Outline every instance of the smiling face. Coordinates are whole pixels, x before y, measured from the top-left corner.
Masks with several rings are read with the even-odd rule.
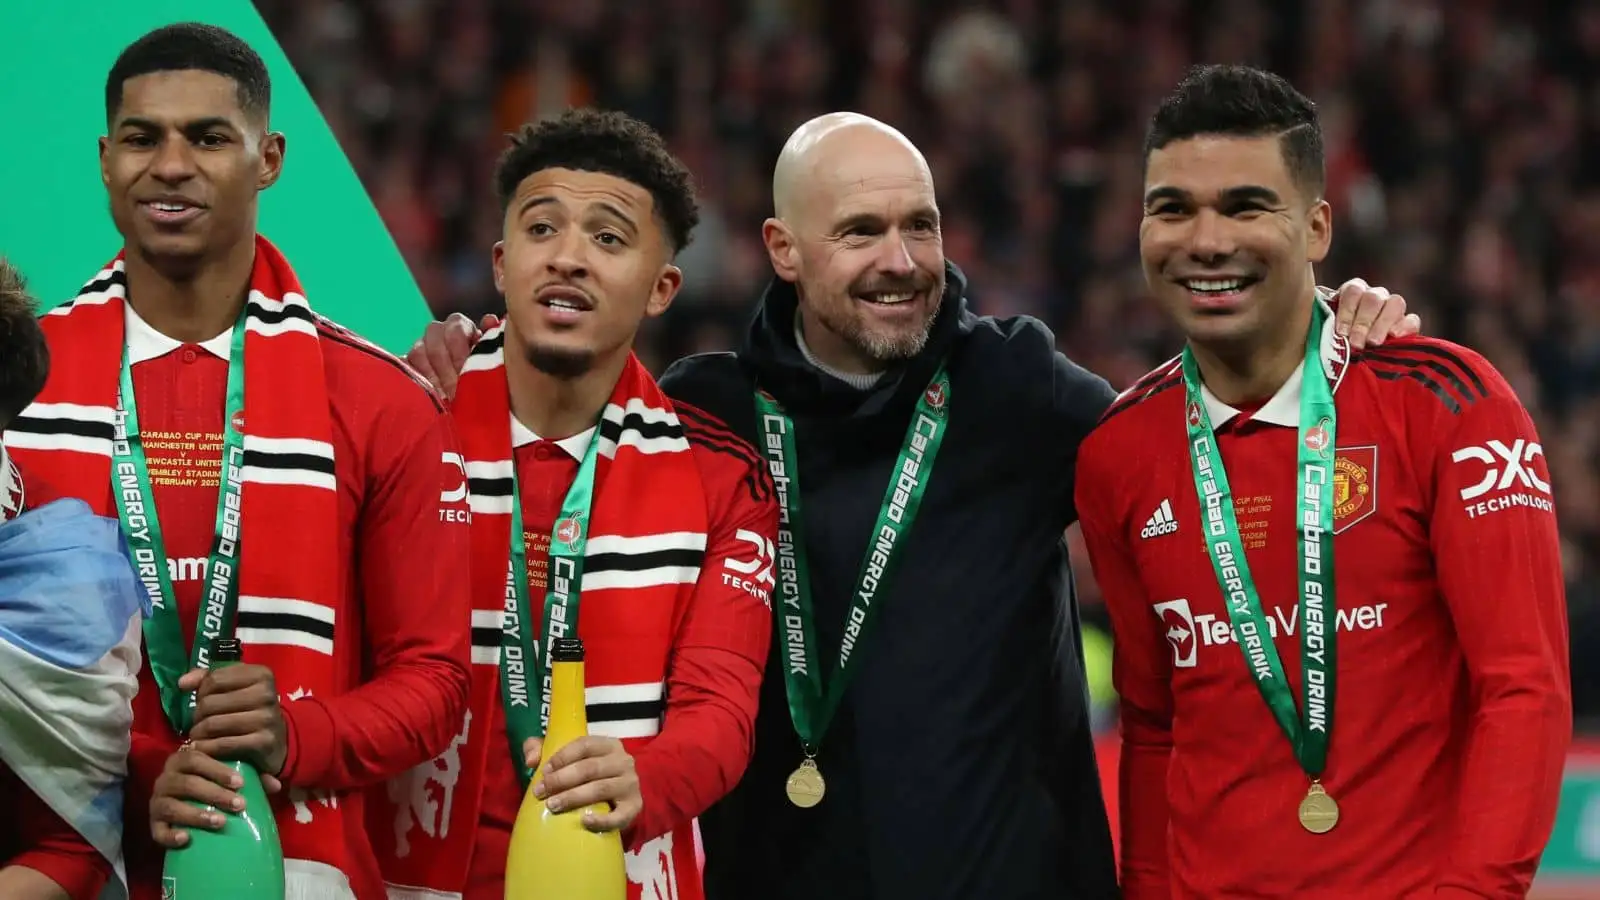
[[[926,343],[945,288],[945,264],[939,216],[931,175],[922,157],[902,139],[875,128],[854,125],[830,134],[809,151],[791,213],[782,220],[769,220],[765,230],[769,254],[780,278],[796,283],[807,324],[806,342],[825,359],[849,358],[853,369],[872,372],[891,362],[915,356]]]
[[[1322,198],[1308,195],[1289,173],[1278,136],[1247,137],[1203,135],[1174,141],[1150,153],[1147,163],[1144,211],[1139,237],[1144,271],[1153,294],[1191,340],[1204,345],[1254,343],[1286,322],[1295,322],[1294,309],[1308,300],[1314,285],[1311,266],[1326,256],[1332,235],[1329,205]]]
[[[127,79],[107,136],[100,139],[100,162],[113,220],[131,250],[156,264],[186,266],[219,256],[255,235],[258,193],[273,184],[281,173],[284,145],[281,135],[265,133],[264,122],[252,120],[241,107],[237,82],[225,76],[199,69],[149,73]]]
[[[522,352],[539,370],[558,377],[575,378],[604,360],[629,352],[643,318],[665,313],[682,282],[681,271],[671,264],[672,250],[655,213],[653,197],[645,188],[611,174],[551,167],[533,172],[519,183],[506,208],[503,237],[493,248],[495,283],[507,301],[507,352]]]

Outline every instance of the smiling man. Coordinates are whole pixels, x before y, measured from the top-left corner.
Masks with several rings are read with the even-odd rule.
[[[738,351],[681,359],[661,379],[673,402],[707,409],[760,449],[775,479],[782,519],[773,628],[782,651],[769,654],[748,774],[704,819],[707,894],[711,900],[932,900],[976,896],[1004,900],[1117,897],[1112,845],[1087,716],[1075,599],[1063,533],[1076,518],[1072,489],[1078,445],[1115,396],[1109,385],[1056,351],[1054,336],[1036,319],[979,317],[968,308],[966,277],[945,257],[933,174],[921,152],[895,128],[856,113],[830,113],[800,124],[786,143],[773,174],[774,212],[762,232],[775,275]],[[466,359],[465,319],[431,325],[411,357],[447,386]],[[1340,316],[1380,342],[1405,322],[1401,298],[1363,292],[1352,282]]]
[[[106,81],[107,135],[100,140],[101,175],[123,247],[73,299],[43,319],[53,365],[41,397],[11,424],[4,440],[27,474],[121,523],[152,602],[134,711],[126,844],[132,893],[136,900],[159,897],[163,848],[183,845],[191,828],[217,828],[221,815],[204,813],[191,799],[229,808],[231,771],[218,759],[243,755],[287,788],[274,799],[292,897],[376,899],[385,894],[364,824],[361,791],[438,754],[460,730],[469,694],[467,589],[457,576],[468,564],[464,504],[443,501],[461,483],[453,430],[439,400],[403,363],[313,312],[287,259],[256,230],[258,196],[278,179],[284,162],[285,138],[269,130],[270,84],[262,59],[234,35],[209,25],[181,24],[154,30],[129,46],[113,64]],[[208,672],[211,642],[232,635],[244,643],[246,664]]]
[[[1565,600],[1552,492],[1538,434],[1510,386],[1481,355],[1443,340],[1411,336],[1355,352],[1339,334],[1313,276],[1333,240],[1318,119],[1313,104],[1278,76],[1244,67],[1212,66],[1195,70],[1156,110],[1149,128],[1140,247],[1149,288],[1187,335],[1185,351],[1121,395],[1082,445],[1076,491],[1086,543],[1114,626],[1114,682],[1122,702],[1122,885],[1127,900],[1240,896],[1271,898],[1524,898],[1554,821],[1561,770],[1572,727]]]
[[[454,765],[452,816],[436,828],[397,827],[390,882],[430,897],[464,895],[465,900],[502,900],[511,831],[539,754],[547,713],[527,694],[548,690],[548,651],[554,640],[575,633],[585,644],[589,734],[551,757],[538,800],[557,810],[608,802],[612,811],[586,822],[593,830],[623,830],[630,897],[701,899],[692,820],[737,784],[751,755],[759,684],[768,653],[778,511],[769,479],[758,451],[709,414],[666,397],[632,351],[643,320],[666,312],[683,281],[674,261],[699,218],[689,174],[648,126],[619,113],[578,110],[521,130],[500,160],[496,175],[504,231],[492,255],[495,284],[506,300],[506,321],[482,335],[465,361],[452,408],[463,438],[471,494],[475,622],[473,730],[448,763],[424,770],[390,794],[402,824],[419,784]],[[527,662],[526,678],[513,677],[517,658]]]

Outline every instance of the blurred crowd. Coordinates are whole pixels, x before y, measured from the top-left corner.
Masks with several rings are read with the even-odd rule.
[[[1145,296],[1137,262],[1142,132],[1147,114],[1193,62],[1251,62],[1284,74],[1320,105],[1335,226],[1334,255],[1317,273],[1325,285],[1357,276],[1402,292],[1429,332],[1481,350],[1507,377],[1538,420],[1565,536],[1578,716],[1600,731],[1600,2],[1544,0],[995,0],[260,0],[256,0],[359,172],[436,314],[493,312],[500,304],[490,279],[489,250],[501,227],[489,177],[507,131],[573,104],[622,109],[655,125],[697,176],[703,220],[684,257],[685,293],[642,342],[641,355],[655,371],[685,352],[732,348],[771,270],[760,244],[760,221],[770,213],[770,168],[786,135],[807,117],[837,108],[865,112],[901,128],[929,157],[942,203],[946,253],[968,273],[980,313],[1035,315],[1053,327],[1063,351],[1122,388],[1181,345]],[[1095,620],[1096,592],[1084,566],[1086,615]]]

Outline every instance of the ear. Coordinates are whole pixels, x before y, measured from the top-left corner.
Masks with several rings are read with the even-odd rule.
[[[669,264],[663,267],[657,278],[647,302],[645,312],[647,317],[658,317],[667,311],[681,288],[683,280],[682,270],[675,265]]]
[[[278,132],[269,132],[264,135],[261,145],[261,168],[258,180],[258,190],[266,190],[275,184],[282,172],[286,150],[286,140],[283,134]]]
[[[492,248],[492,267],[494,284],[498,293],[504,295],[504,240],[495,242]]]
[[[798,281],[800,264],[798,244],[793,233],[787,224],[777,218],[769,218],[764,221],[762,228],[763,241],[769,255],[769,259],[776,274],[785,281],[792,283]]]
[[[98,140],[98,155],[100,172],[103,185],[109,187],[111,179],[109,168],[108,152],[110,145],[109,137],[105,136],[101,136]]]
[[[1318,199],[1312,206],[1308,214],[1308,235],[1307,255],[1308,261],[1315,264],[1322,262],[1330,250],[1332,237],[1331,206],[1326,200]]]

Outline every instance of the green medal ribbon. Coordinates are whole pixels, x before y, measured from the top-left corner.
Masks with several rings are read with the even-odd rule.
[[[1336,613],[1333,544],[1333,482],[1337,416],[1332,392],[1321,362],[1320,339],[1326,314],[1317,303],[1306,344],[1302,378],[1297,457],[1297,541],[1302,693],[1299,716],[1254,582],[1237,525],[1231,490],[1201,390],[1197,364],[1190,350],[1185,347],[1182,362],[1186,400],[1186,421],[1195,484],[1202,511],[1206,546],[1234,629],[1234,636],[1260,692],[1307,775],[1317,782],[1325,766],[1331,731],[1336,679],[1335,632]]]
[[[176,733],[186,735],[192,725],[195,695],[178,689],[177,682],[188,670],[209,668],[214,641],[234,636],[239,589],[240,531],[244,442],[237,425],[244,405],[244,357],[245,317],[242,310],[232,335],[227,379],[219,494],[215,522],[215,535],[204,574],[205,582],[193,647],[186,657],[166,549],[155,504],[139,421],[130,361],[125,344],[121,360],[119,406],[112,450],[112,489],[131,560],[152,601],[153,610],[143,627],[148,660],[166,717]]]
[[[758,390],[755,400],[779,502],[780,522],[777,545],[778,592],[782,601],[774,606],[783,652],[785,685],[791,717],[808,761],[813,760],[856,668],[850,664],[855,650],[865,638],[879,608],[874,601],[886,591],[904,557],[903,546],[920,506],[946,429],[951,381],[941,365],[918,402],[877,517],[871,545],[862,562],[836,665],[824,694],[816,633],[809,566],[802,548],[805,542],[794,424],[773,398]]]
[[[597,428],[590,440],[574,480],[564,497],[550,540],[546,596],[539,642],[535,641],[530,627],[532,616],[519,481],[514,458],[512,464],[510,563],[502,626],[499,672],[502,698],[512,759],[524,790],[535,774],[525,763],[522,746],[529,738],[542,738],[549,719],[551,683],[550,667],[544,663],[555,641],[576,633],[587,535],[592,505],[597,452],[601,437]],[[531,679],[540,685],[541,704],[537,714],[532,707],[528,686]]]

